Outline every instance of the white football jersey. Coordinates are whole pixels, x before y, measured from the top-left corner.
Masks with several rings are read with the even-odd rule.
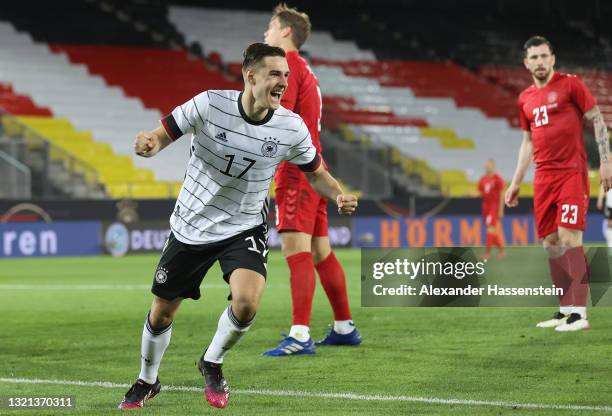
[[[248,118],[241,104],[241,92],[230,90],[210,90],[202,93],[176,108],[160,121],[171,139],[175,140],[187,133],[191,134],[190,157],[182,187],[170,220],[171,229],[178,240],[187,244],[205,244],[223,240],[264,223],[268,212],[268,192],[277,167],[283,159],[300,166],[304,171],[315,171],[321,161],[313,145],[306,125],[298,115],[282,107],[274,111],[270,110],[263,120],[255,121]]]

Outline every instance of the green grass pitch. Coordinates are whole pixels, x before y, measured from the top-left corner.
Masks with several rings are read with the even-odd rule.
[[[157,415],[219,414],[236,415],[567,415],[612,414],[612,346],[612,309],[592,308],[589,316],[593,329],[584,332],[563,334],[535,328],[534,324],[555,311],[550,308],[360,308],[360,253],[355,250],[338,250],[338,255],[346,270],[354,319],[365,340],[360,347],[319,348],[314,356],[274,358],[260,356],[262,352],[275,346],[290,325],[291,311],[287,268],[279,251],[270,252],[268,285],[254,327],[226,357],[224,371],[233,392],[227,410],[211,409],[198,389],[202,380],[194,365],[213,335],[219,314],[226,305],[227,289],[216,267],[205,277],[202,300],[184,302],[174,325],[173,336],[160,370],[162,386],[185,387],[166,390],[135,413]],[[0,396],[75,396],[75,410],[11,410],[0,407],[0,414],[71,414],[96,415],[117,414],[116,406],[127,389],[117,384],[131,384],[139,373],[140,338],[144,318],[151,301],[149,287],[158,256],[134,256],[123,258],[96,257],[41,259],[2,259],[0,270]],[[324,294],[318,283],[312,318],[312,335],[321,338],[333,317]],[[100,382],[112,383],[103,387],[90,384]],[[85,385],[67,384],[79,381]]]

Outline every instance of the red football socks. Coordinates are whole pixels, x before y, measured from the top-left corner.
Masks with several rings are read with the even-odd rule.
[[[564,255],[567,259],[569,266],[569,272],[572,282],[572,288],[571,290],[573,298],[572,306],[586,306],[588,299],[588,286],[589,280],[587,262],[584,252],[583,246],[569,248]]]
[[[310,318],[316,282],[314,262],[311,252],[300,252],[286,258],[290,271],[290,281],[293,311],[293,325],[299,325],[310,326]]]
[[[559,300],[560,306],[571,306],[573,301],[573,296],[571,292],[571,287],[572,279],[570,275],[568,261],[567,252],[564,255],[553,258],[549,258],[549,264],[552,281],[555,286],[563,289],[563,295],[559,295]]]
[[[345,274],[333,251],[332,251],[328,257],[316,265],[316,268],[322,285],[324,289],[334,313],[334,319],[337,321],[352,320],[348,300]]]

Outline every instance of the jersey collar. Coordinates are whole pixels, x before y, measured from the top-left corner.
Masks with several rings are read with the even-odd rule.
[[[240,114],[244,120],[248,123],[252,125],[262,125],[268,122],[272,117],[274,113],[274,110],[270,109],[269,108],[268,112],[264,118],[258,121],[256,120],[251,119],[246,113],[242,105],[241,99],[244,92],[240,92],[238,99],[238,107]]]
[[[558,80],[562,76],[556,70],[553,74],[553,75],[551,78],[544,86],[540,87],[536,86],[535,83],[533,85],[537,91],[545,88],[547,87]]]

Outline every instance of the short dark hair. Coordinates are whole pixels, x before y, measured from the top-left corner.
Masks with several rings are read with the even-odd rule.
[[[548,45],[551,54],[554,54],[554,51],[552,45],[549,40],[542,36],[536,35],[537,36],[533,36],[526,41],[523,46],[524,57],[527,57],[527,53],[528,49],[532,47],[536,47],[544,44]]]
[[[281,48],[268,45],[264,43],[253,43],[247,47],[243,54],[243,63],[242,68],[244,72],[261,62],[265,57],[272,56],[286,57],[285,51]]]
[[[279,3],[273,10],[273,15],[271,19],[278,18],[281,28],[290,27],[292,30],[292,43],[299,49],[305,43],[311,32],[311,23],[309,17],[306,13],[300,12],[295,8],[291,8],[285,3]]]

